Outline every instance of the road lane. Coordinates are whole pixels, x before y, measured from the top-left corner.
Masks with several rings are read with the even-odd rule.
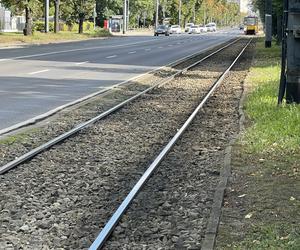
[[[66,44],[52,45],[33,47],[11,51],[11,57],[18,56],[27,56],[26,58],[0,62],[0,130],[46,112],[57,107],[82,97],[156,68],[188,55],[233,38],[238,33],[232,32],[227,34],[220,33],[197,36],[187,35],[155,38],[151,37],[138,37],[113,39],[109,44],[109,40],[97,41],[99,45],[96,49],[80,50],[73,50],[79,47],[79,43],[70,44],[72,51],[55,54],[46,54],[42,56],[27,57],[30,53],[34,54],[49,51],[51,47],[57,49],[67,49]],[[86,48],[95,47],[95,41],[81,42]],[[8,56],[7,51],[3,54],[0,50],[0,58]],[[111,47],[115,46],[112,52]]]

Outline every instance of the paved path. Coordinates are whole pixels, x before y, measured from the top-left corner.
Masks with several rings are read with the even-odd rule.
[[[0,130],[36,116],[77,99],[156,68],[164,65],[188,55],[228,40],[241,33],[237,31],[219,31],[221,32],[197,35],[176,35],[168,37],[162,36],[157,37],[149,36],[127,37],[116,37],[107,39],[57,44],[29,46],[25,48],[0,49]]]

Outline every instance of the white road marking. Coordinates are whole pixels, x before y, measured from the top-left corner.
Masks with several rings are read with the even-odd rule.
[[[145,51],[150,51],[151,49],[152,48],[149,48],[145,49]]]
[[[47,72],[50,70],[48,69],[44,70],[33,72],[27,74],[29,75],[33,75],[41,73]]]
[[[90,61],[86,61],[82,62],[76,63],[76,65],[81,65],[89,62]]]
[[[0,62],[5,61],[13,60],[17,59],[30,58],[49,55],[66,53],[71,52],[81,51],[88,50],[92,50],[104,48],[108,48],[123,47],[145,43],[153,42],[153,39],[149,40],[148,40],[137,42],[124,44],[114,45],[101,46],[97,46],[86,48],[82,48],[76,49],[66,50],[51,52],[42,53],[38,54],[34,54],[30,55],[22,56],[7,58],[0,59]]]
[[[130,51],[132,52],[128,52],[128,54],[135,54],[137,52],[135,51]]]
[[[110,56],[105,57],[108,59],[117,57],[117,55],[112,55]]]
[[[158,49],[162,49],[164,47],[158,47]]]
[[[172,47],[174,45],[171,44],[169,45],[168,46],[168,47]]]

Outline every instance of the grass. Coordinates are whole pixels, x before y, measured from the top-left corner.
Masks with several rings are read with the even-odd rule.
[[[46,43],[63,41],[72,40],[82,40],[90,38],[102,37],[106,37],[111,36],[109,32],[103,29],[99,29],[95,31],[86,32],[82,34],[79,34],[75,32],[60,32],[56,34],[54,33],[48,33],[34,32],[32,36],[25,36],[21,33],[0,33],[0,44],[6,44],[4,45],[15,44],[26,43],[35,44]]]
[[[300,105],[285,105],[278,107],[277,104],[277,95],[280,76],[280,66],[279,62],[280,48],[274,45],[270,50],[263,48],[263,43],[262,41],[258,43],[256,60],[256,64],[251,70],[248,81],[252,83],[254,90],[248,98],[245,108],[246,113],[251,121],[253,122],[253,126],[247,130],[244,140],[249,148],[251,153],[256,153],[260,152],[264,154],[267,153],[285,154],[291,151],[300,151]]]
[[[244,107],[247,120],[246,130],[235,146],[232,159],[232,168],[235,178],[230,187],[233,192],[229,194],[227,198],[228,208],[231,213],[238,214],[238,223],[229,225],[221,225],[218,238],[218,249],[300,249],[300,182],[299,178],[300,158],[300,105],[287,105],[277,106],[277,98],[280,75],[280,48],[274,44],[271,49],[265,49],[263,38],[257,41],[255,60],[245,81],[249,91]],[[240,194],[245,194],[245,198],[238,198]],[[249,214],[253,215],[249,219],[245,216]],[[223,217],[227,217],[225,209]]]

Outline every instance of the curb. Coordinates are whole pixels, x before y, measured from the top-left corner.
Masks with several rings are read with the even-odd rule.
[[[215,246],[218,229],[220,221],[225,190],[227,186],[228,180],[231,175],[231,163],[232,149],[237,139],[245,129],[244,124],[245,119],[245,115],[243,110],[243,106],[246,96],[246,92],[245,79],[242,83],[242,91],[238,106],[239,122],[239,130],[237,134],[230,140],[229,145],[225,149],[224,165],[220,172],[220,180],[215,192],[210,217],[208,222],[204,240],[200,250],[213,250]]]

